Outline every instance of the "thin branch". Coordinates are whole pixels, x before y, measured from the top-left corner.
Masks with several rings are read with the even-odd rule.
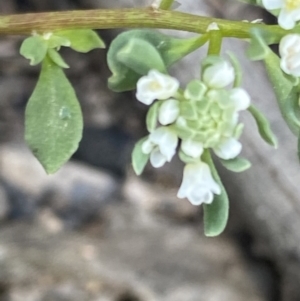
[[[41,33],[63,29],[85,29],[83,28],[96,29],[127,28],[151,28],[172,29],[197,33],[205,33],[208,26],[213,22],[217,23],[222,33],[223,37],[249,38],[249,30],[253,27],[258,27],[266,29],[271,32],[286,34],[286,31],[277,26],[267,26],[267,25],[225,20],[199,16],[185,13],[163,10],[156,10],[149,8],[145,8],[139,9],[136,8],[132,9],[103,9],[56,12],[34,13],[0,16],[0,35],[29,35],[34,31]]]

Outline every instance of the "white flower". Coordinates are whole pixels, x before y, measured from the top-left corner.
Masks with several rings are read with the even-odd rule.
[[[159,110],[159,114],[158,118],[159,122],[163,125],[167,125],[173,123],[178,117],[180,112],[179,105],[179,101],[175,99],[169,99],[165,101],[164,101],[161,106]]]
[[[182,151],[187,155],[194,158],[198,158],[202,155],[203,151],[203,144],[199,142],[191,140],[192,139],[182,140],[181,147]]]
[[[287,30],[291,29],[295,26],[296,22],[300,20],[300,1],[298,0],[262,0],[263,6],[268,10],[275,10],[279,9],[280,11],[278,18],[278,24],[283,28]]]
[[[229,96],[230,100],[234,106],[234,107],[237,113],[238,112],[244,110],[245,110],[250,106],[250,102],[251,102],[249,94],[242,88],[234,88],[229,91]]]
[[[235,72],[233,67],[226,61],[222,61],[214,64],[206,68],[203,73],[203,81],[208,87],[213,88],[219,89],[220,88],[224,88],[233,82],[235,78]]]
[[[279,46],[279,52],[281,57],[281,61],[280,64],[281,68],[285,73],[298,77],[300,76],[300,35],[298,34],[289,34],[287,35],[281,39]]]
[[[142,77],[138,80],[137,85],[137,89],[136,96],[139,101],[147,105],[150,105],[156,99],[162,100],[167,99],[175,95],[179,87],[179,82],[177,79],[165,74],[163,74],[156,70],[150,70],[148,75]]]
[[[234,158],[239,155],[242,149],[242,145],[237,139],[233,138],[228,138],[228,139],[221,143],[216,147],[213,149],[216,155],[221,158],[225,160],[233,159]]]
[[[163,166],[166,162],[170,162],[172,158],[176,152],[176,148],[178,143],[178,138],[176,134],[172,130],[167,127],[161,127],[156,129],[151,133],[146,141],[142,145],[142,152],[146,154],[150,154],[150,161],[153,167],[157,168]]]
[[[179,199],[180,198],[187,198],[194,205],[200,205],[203,203],[209,204],[213,202],[214,194],[220,194],[221,192],[220,186],[216,183],[211,174],[209,166],[205,163],[201,162],[193,163],[185,165],[183,176],[183,180],[177,195]]]

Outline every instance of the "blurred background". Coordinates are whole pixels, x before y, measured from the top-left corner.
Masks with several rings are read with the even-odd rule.
[[[106,64],[106,51],[96,50],[84,55],[65,49],[61,52],[71,67],[67,72],[81,102],[86,128],[79,149],[72,159],[55,175],[47,176],[25,145],[23,138],[24,108],[37,80],[39,67],[32,67],[17,52],[24,37],[0,37],[0,265],[0,301],[255,301],[300,301],[300,168],[296,154],[296,141],[280,117],[273,93],[261,64],[249,62],[244,54],[248,41],[225,40],[223,53],[232,50],[241,62],[244,72],[243,86],[249,91],[253,101],[268,117],[279,139],[279,150],[273,150],[258,137],[253,120],[245,113],[244,120],[246,127],[243,137],[243,154],[254,166],[242,174],[234,174],[219,168],[230,197],[231,207],[229,224],[224,234],[216,238],[207,238],[203,236],[202,209],[189,204],[188,200],[178,200],[176,195],[182,176],[182,166],[178,159],[159,170],[148,167],[142,177],[138,178],[133,174],[130,164],[130,153],[135,142],[146,133],[144,119],[147,108],[135,100],[134,93],[115,94],[107,89],[106,82],[110,74]],[[151,0],[0,0],[0,14],[4,14],[61,10],[141,6],[150,4]],[[232,0],[182,0],[180,10],[197,14],[240,20],[252,20],[263,18],[267,23],[273,20],[260,10]],[[205,48],[189,56],[170,71],[184,83],[199,76],[199,61],[206,55]],[[120,31],[98,31],[108,45]],[[179,36],[189,36],[185,32]]]

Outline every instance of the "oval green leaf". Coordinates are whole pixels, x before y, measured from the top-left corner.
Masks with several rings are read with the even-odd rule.
[[[71,46],[71,42],[66,38],[55,35],[52,34],[46,42],[47,42],[48,48],[52,48],[59,49],[63,46],[65,47],[69,47]]]
[[[60,54],[54,49],[48,49],[48,55],[53,62],[58,66],[62,68],[69,68],[69,66],[64,60]]]
[[[210,204],[204,204],[204,232],[206,236],[210,237],[214,237],[220,235],[224,230],[227,224],[229,213],[229,203],[228,196],[215,167],[209,152],[207,150],[203,155],[203,159],[210,167],[213,176],[215,180],[221,188],[221,195],[215,195],[213,202]]]
[[[23,42],[20,49],[20,54],[25,57],[25,58],[30,60],[30,65],[36,65],[42,62],[45,57],[47,53],[47,43],[39,36],[31,36],[33,37],[26,38]]]
[[[280,60],[278,56],[274,53],[270,51],[266,57],[264,58],[264,62],[269,79],[272,84],[276,97],[282,116],[293,133],[298,137],[300,127],[299,108],[298,102],[299,94],[296,86],[294,86],[297,82],[292,79],[283,72],[280,67]]]
[[[149,137],[144,137],[135,144],[132,154],[132,163],[133,169],[136,174],[137,175],[141,175],[149,159],[150,155],[142,152],[142,145],[148,138]]]
[[[86,53],[94,49],[101,48],[105,48],[105,44],[103,41],[94,30],[88,29],[77,29],[75,30],[64,30],[55,32],[55,35],[61,37],[65,38],[70,41],[70,47],[77,52]]]
[[[156,129],[158,118],[158,114],[160,102],[158,101],[156,101],[150,108],[147,114],[146,119],[146,123],[147,129],[150,133],[151,132]]]
[[[71,156],[77,149],[82,136],[83,123],[81,109],[74,90],[61,68],[55,64],[47,57],[43,63],[41,73],[38,82],[32,95],[27,105],[25,115],[25,139],[33,153],[42,165],[48,174],[56,172]]]
[[[108,81],[109,88],[117,92],[127,91],[135,89],[136,83],[141,76],[147,73],[150,69],[154,69],[156,67],[150,65],[146,68],[148,57],[143,52],[139,51],[138,58],[135,52],[129,51],[127,50],[132,48],[131,40],[133,39],[142,40],[147,43],[152,45],[152,46],[157,52],[156,58],[160,57],[163,61],[163,65],[167,68],[182,58],[200,47],[207,42],[207,35],[205,35],[188,39],[180,39],[171,37],[154,30],[142,29],[140,30],[132,30],[122,33],[115,38],[111,44],[107,56],[107,62],[112,74]],[[127,54],[126,57],[129,58],[129,52],[132,56],[129,60],[138,61],[143,64],[144,67],[141,72],[137,67],[131,68],[132,66],[126,64],[126,60],[122,55],[118,54],[126,49]]]
[[[162,58],[160,54],[154,46],[149,42],[142,39],[137,38],[133,38],[121,49],[120,49],[116,56],[119,62],[135,72],[141,75],[145,75],[150,71],[148,70],[154,69],[166,74],[166,67]]]
[[[268,120],[263,114],[263,113],[258,110],[254,105],[251,105],[248,109],[248,110],[254,118],[258,128],[260,135],[264,141],[273,146],[277,149],[278,143],[277,139],[276,137],[271,129],[270,124]]]
[[[251,163],[246,159],[241,157],[237,157],[229,160],[226,160],[220,159],[220,161],[225,168],[231,171],[238,173],[242,172],[250,168],[251,167]]]
[[[268,46],[260,30],[256,28],[253,28],[250,32],[251,36],[250,45],[246,52],[249,59],[255,61],[264,59],[268,54],[271,51]]]

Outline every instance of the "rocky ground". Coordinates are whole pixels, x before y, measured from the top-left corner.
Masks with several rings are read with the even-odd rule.
[[[0,38],[0,89],[1,93],[0,112],[0,160],[1,164],[0,187],[0,301],[178,301],[298,301],[300,296],[299,283],[300,268],[299,233],[299,170],[296,159],[295,138],[290,135],[274,106],[274,98],[261,65],[250,63],[243,54],[246,44],[227,40],[224,48],[236,51],[244,69],[248,72],[243,84],[250,90],[253,101],[265,111],[279,137],[281,148],[275,151],[264,145],[253,132],[254,123],[246,118],[245,122],[251,128],[244,134],[244,155],[252,161],[254,167],[242,175],[234,175],[220,170],[231,197],[231,213],[229,227],[221,237],[210,239],[203,236],[201,208],[192,207],[187,201],[176,199],[176,191],[181,179],[181,164],[177,161],[158,172],[148,168],[141,179],[133,175],[130,165],[130,152],[135,141],[145,133],[143,122],[146,108],[136,102],[132,93],[114,94],[107,89],[106,82],[109,72],[106,67],[104,51],[94,51],[84,56],[70,51],[63,52],[71,68],[67,73],[75,87],[84,112],[86,128],[83,141],[73,159],[55,175],[47,176],[25,146],[22,138],[24,107],[37,79],[38,67],[29,67],[27,62],[17,54],[22,39],[18,37]],[[104,7],[128,7],[148,4],[150,1],[86,0],[24,0],[0,1],[1,14],[22,12]],[[229,0],[214,0],[206,1],[184,0],[181,10],[233,19],[257,19],[263,15],[260,11]],[[172,70],[184,82],[200,73],[195,63],[205,53],[200,51],[192,55]],[[105,31],[100,33],[108,43],[116,33]]]

